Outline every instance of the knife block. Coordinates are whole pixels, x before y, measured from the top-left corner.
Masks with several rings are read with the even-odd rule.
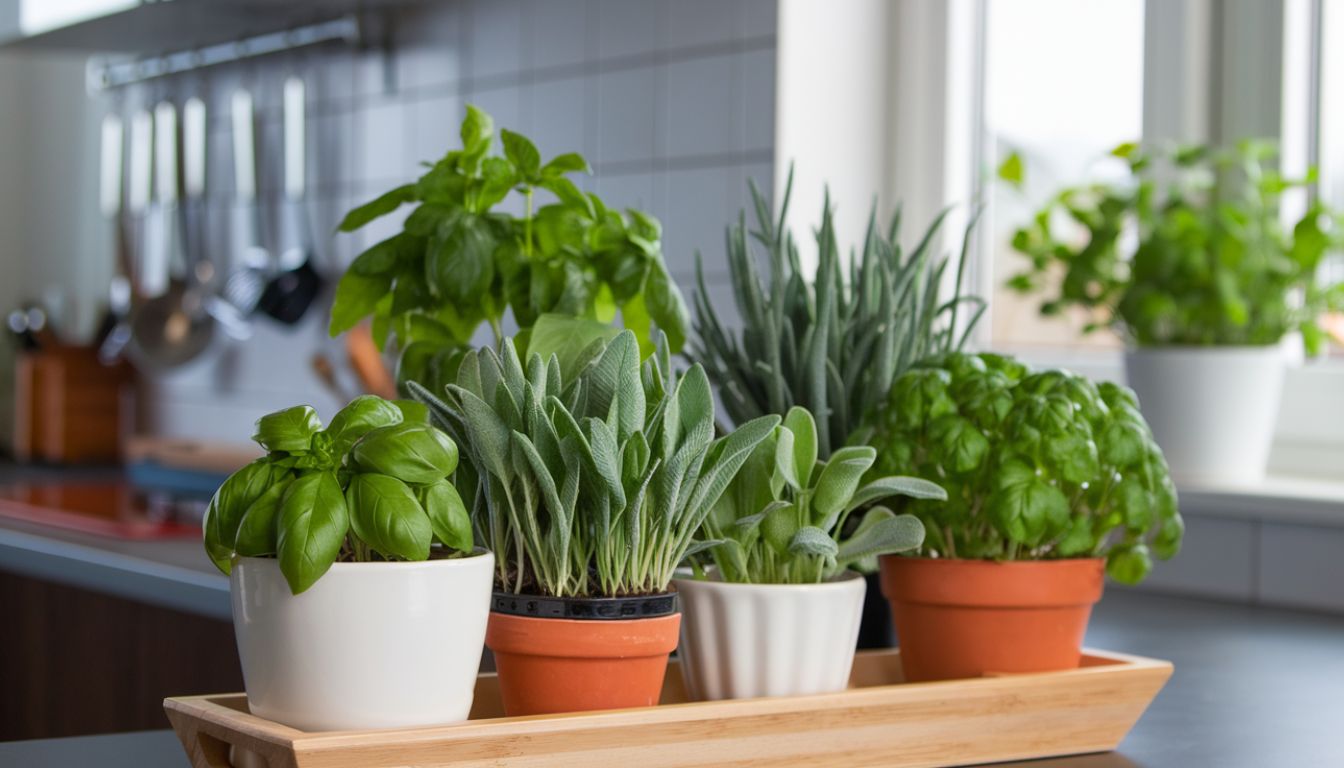
[[[19,461],[41,461],[60,464],[113,463],[120,460],[123,437],[132,431],[134,404],[134,371],[124,360],[108,367],[98,361],[96,347],[58,345],[21,353],[16,358],[14,433],[14,454]]]

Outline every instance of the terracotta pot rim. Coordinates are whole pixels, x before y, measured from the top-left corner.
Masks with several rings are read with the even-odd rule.
[[[497,653],[564,658],[583,658],[602,659],[665,656],[673,651],[677,645],[681,618],[680,613],[648,618],[605,620],[543,618],[491,612],[486,633],[486,645]]]
[[[884,561],[888,559],[919,563],[955,565],[977,567],[972,564],[980,564],[991,567],[998,567],[1021,568],[1057,566],[1063,564],[1074,564],[1082,562],[1105,562],[1106,558],[1102,557],[1055,558],[1045,559],[999,561],[990,559],[970,558],[906,556],[899,555],[885,555],[880,558]]]
[[[881,559],[882,568],[881,583],[882,593],[890,600],[909,603],[987,608],[1051,608],[1093,604],[1100,599],[1104,583],[1105,559],[1099,557],[999,562],[990,560],[947,558],[912,558],[889,554]]]

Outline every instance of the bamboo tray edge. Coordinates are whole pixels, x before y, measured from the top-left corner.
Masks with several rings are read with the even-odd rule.
[[[1169,662],[1087,648],[1080,669],[927,683],[901,683],[898,650],[861,652],[856,656],[850,689],[835,694],[687,703],[677,662],[670,662],[660,707],[504,719],[494,674],[479,676],[471,721],[445,726],[374,731],[303,732],[248,714],[243,693],[165,699],[165,711],[195,768],[228,768],[232,746],[253,754],[237,763],[277,768],[369,768],[412,765],[427,768],[637,765],[641,768],[768,765],[930,767],[1058,756],[1116,749],[1173,672]]]

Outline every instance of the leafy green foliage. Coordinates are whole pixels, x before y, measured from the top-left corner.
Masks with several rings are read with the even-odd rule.
[[[482,536],[497,557],[499,589],[559,596],[614,596],[663,592],[691,545],[694,534],[755,447],[770,435],[780,420],[776,415],[753,420],[725,437],[715,439],[713,399],[704,370],[697,364],[682,376],[675,373],[666,343],[660,340],[656,353],[643,361],[636,336],[627,329],[611,339],[597,338],[576,358],[563,365],[557,353],[545,358],[534,351],[523,363],[512,339],[506,339],[499,353],[487,347],[462,358],[456,378],[440,398],[414,382],[409,386],[414,396],[429,406],[433,418],[463,449],[457,477]],[[579,373],[568,379],[563,372],[568,366]]]
[[[309,589],[336,561],[424,560],[430,557],[432,543],[439,542],[450,556],[473,551],[471,518],[450,479],[458,463],[457,446],[449,437],[428,423],[422,404],[361,395],[336,414],[325,430],[312,407],[300,406],[269,414],[258,421],[256,439],[269,453],[229,476],[210,502],[203,521],[204,545],[212,561],[227,575],[234,556],[275,556],[294,595]],[[406,417],[419,411],[419,419]]]
[[[960,294],[961,273],[972,228],[966,230],[957,269],[955,294],[949,298],[939,294],[950,259],[934,256],[935,243],[945,212],[932,223],[915,249],[906,255],[899,242],[899,210],[884,233],[871,215],[861,254],[848,261],[848,274],[835,232],[832,207],[828,197],[816,235],[819,261],[811,281],[803,273],[796,243],[785,227],[792,180],[791,175],[777,221],[771,219],[770,208],[752,184],[758,228],[750,235],[765,249],[770,273],[763,278],[758,273],[758,258],[749,245],[744,216],[728,232],[728,258],[736,303],[744,327],[739,334],[724,326],[710,301],[701,266],[697,260],[698,291],[694,300],[695,338],[689,356],[706,367],[730,418],[737,424],[764,414],[782,414],[795,405],[808,409],[821,422],[817,437],[819,456],[825,460],[840,446],[865,442],[872,417],[895,378],[920,358],[961,348],[986,305],[979,298]]]
[[[1271,165],[1276,153],[1272,144],[1243,141],[1235,150],[1221,152],[1200,146],[1150,153],[1130,142],[1111,152],[1128,164],[1133,179],[1123,184],[1093,184],[1060,190],[1012,239],[1013,247],[1031,261],[1028,269],[1010,278],[1009,287],[1029,293],[1054,284],[1057,291],[1040,305],[1042,315],[1056,315],[1068,307],[1082,307],[1093,319],[1086,330],[1108,326],[1140,346],[1181,345],[1272,345],[1293,330],[1301,331],[1309,354],[1319,353],[1325,336],[1317,322],[1324,311],[1344,309],[1344,283],[1323,286],[1317,279],[1318,268],[1327,252],[1342,245],[1341,215],[1314,201],[1290,230],[1280,224],[1279,200],[1285,192],[1313,181],[1313,174],[1302,180],[1284,179]]]
[[[1167,559],[1179,550],[1183,529],[1174,486],[1164,460],[1130,390],[1108,382],[1099,384],[1063,370],[1031,371],[1013,359],[990,354],[971,355],[956,353],[920,363],[895,381],[875,441],[878,457],[872,475],[904,470],[932,479],[948,490],[948,501],[902,500],[897,507],[922,519],[927,532],[922,552],[934,556],[1005,560],[1105,556],[1111,577],[1126,583],[1138,582],[1151,570],[1151,556]]]
[[[351,232],[407,204],[414,205],[401,232],[359,254],[338,284],[329,329],[334,337],[370,315],[375,338],[381,346],[391,340],[400,351],[398,384],[414,379],[436,391],[453,378],[451,371],[481,324],[488,322],[499,342],[503,317],[508,310],[525,334],[546,312],[577,316],[610,324],[620,311],[623,325],[635,333],[645,354],[652,352],[655,330],[662,330],[679,352],[689,321],[684,301],[669,276],[661,254],[659,221],[635,209],[622,213],[607,208],[597,195],[582,192],[568,176],[591,169],[581,155],[566,152],[543,164],[537,148],[525,136],[506,130],[499,131],[504,156],[491,154],[496,134],[491,117],[470,105],[460,130],[462,146],[434,163],[415,183],[401,186],[348,213],[339,230]],[[521,196],[524,215],[514,216],[499,210],[511,193]],[[553,199],[536,208],[538,194]]]
[[[743,583],[820,583],[880,555],[918,548],[924,539],[923,526],[913,515],[895,515],[888,507],[873,506],[853,533],[841,541],[841,534],[851,511],[897,495],[944,500],[947,494],[934,483],[910,477],[884,477],[860,486],[860,480],[873,464],[877,453],[869,446],[842,448],[833,453],[829,462],[817,462],[816,425],[810,412],[795,406],[771,435],[758,444],[703,523],[698,548],[708,552],[722,580]]]

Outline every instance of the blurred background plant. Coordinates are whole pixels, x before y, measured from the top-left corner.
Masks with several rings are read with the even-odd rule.
[[[1344,243],[1341,213],[1314,199],[1291,227],[1281,222],[1280,201],[1286,192],[1315,182],[1314,169],[1301,179],[1285,178],[1277,169],[1277,148],[1272,142],[1244,141],[1225,151],[1201,145],[1147,150],[1131,142],[1116,147],[1111,154],[1127,162],[1131,178],[1117,183],[1094,183],[1061,189],[1012,238],[1012,247],[1030,259],[1029,268],[1011,277],[1007,285],[1019,292],[1051,291],[1039,312],[1056,316],[1070,306],[1082,307],[1091,318],[1085,332],[1108,326],[1137,346],[1270,345],[1299,330],[1309,354],[1319,354],[1328,338],[1320,319],[1327,312],[1344,310],[1344,282],[1320,282],[1317,273],[1326,255]],[[1017,186],[1024,180],[1021,158],[1011,154],[1000,168],[1000,177]]]

